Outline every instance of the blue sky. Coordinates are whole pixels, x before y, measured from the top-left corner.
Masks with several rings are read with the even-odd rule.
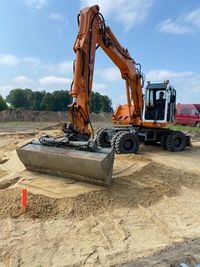
[[[12,88],[30,88],[34,90],[44,90],[69,89],[72,78],[72,62],[75,57],[73,50],[73,46],[77,33],[77,21],[76,17],[81,7],[95,4],[99,4],[102,13],[106,19],[106,23],[112,30],[122,45],[127,48],[135,61],[142,64],[142,70],[148,81],[159,82],[169,78],[171,84],[177,88],[177,101],[183,103],[200,103],[200,0],[191,1],[185,0],[99,0],[21,0],[0,0],[0,34],[1,38],[0,47],[0,94],[6,96]],[[114,108],[117,104],[126,102],[124,81],[120,77],[119,71],[102,51],[98,49],[96,57],[94,83],[93,90],[111,97]]]

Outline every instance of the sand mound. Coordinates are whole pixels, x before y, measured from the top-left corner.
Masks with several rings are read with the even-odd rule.
[[[66,121],[66,112],[59,112],[43,111],[39,111],[21,110],[5,110],[1,112],[0,113],[0,120],[1,122],[16,121],[30,121],[37,122],[44,121],[44,122],[48,121],[57,122]]]
[[[149,256],[156,252],[160,252],[165,248],[187,239],[199,237],[200,231],[198,218],[200,203],[199,195],[200,189],[199,163],[200,153],[199,147],[196,142],[193,147],[181,153],[170,153],[157,147],[142,147],[138,155],[117,155],[115,160],[112,186],[107,188],[76,182],[61,178],[38,174],[32,174],[24,169],[15,152],[16,147],[29,140],[31,136],[16,135],[1,137],[0,148],[0,222],[0,262],[7,266],[30,265],[30,261],[34,266],[66,266],[70,267],[89,266],[105,267],[116,266],[141,258]],[[27,188],[28,194],[28,205],[25,213],[21,207],[21,188]],[[46,128],[47,133],[60,134],[56,129]]]
[[[67,112],[63,111],[54,112],[52,111],[41,111],[21,110],[5,110],[0,112],[0,122],[20,121],[22,122],[26,121],[39,122],[66,122],[67,120]],[[92,112],[90,116],[92,122],[111,122],[112,114],[103,112],[99,114],[93,113]]]
[[[28,218],[41,218],[46,220],[50,218],[75,218],[82,219],[95,214],[111,211],[120,208],[136,208],[139,206],[148,207],[160,201],[164,196],[171,197],[180,193],[182,185],[196,188],[200,188],[200,183],[198,177],[192,174],[184,173],[173,169],[171,173],[165,166],[151,162],[149,162],[146,166],[134,172],[134,163],[127,176],[127,169],[125,169],[113,179],[113,183],[110,188],[96,187],[90,192],[81,192],[73,197],[54,198],[43,195],[31,193],[31,187],[27,182],[28,192],[28,207],[25,216]],[[19,187],[0,190],[0,205],[1,209],[0,214],[0,218],[15,217],[19,217],[23,214],[20,200],[21,198],[20,181],[18,178]],[[61,186],[66,186],[65,182],[61,179]],[[73,185],[74,189],[79,184],[75,182]],[[49,190],[44,184],[43,191]],[[32,187],[34,187],[34,183],[32,183]]]

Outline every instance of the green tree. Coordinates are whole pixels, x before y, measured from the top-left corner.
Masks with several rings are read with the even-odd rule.
[[[11,104],[12,107],[16,109],[20,108],[23,109],[27,106],[27,98],[25,94],[24,95],[24,90],[22,89],[15,89],[11,90],[9,94],[6,98],[6,101]]]
[[[54,105],[55,103],[54,98],[51,93],[46,93],[44,97],[43,98],[41,105],[41,110],[47,110],[51,111],[54,110]]]
[[[105,95],[101,95],[101,103],[102,107],[101,111],[106,112],[111,112],[113,111],[112,107],[112,103],[111,99],[107,96]]]
[[[93,91],[90,104],[90,108],[91,112],[93,112],[97,113],[101,112],[101,95],[97,92],[94,93]]]
[[[71,98],[69,94],[69,91],[65,90],[58,90],[51,93],[43,91],[42,92],[38,91],[33,91],[30,89],[18,89],[20,88],[11,90],[9,94],[6,98],[7,102],[10,103],[12,108],[17,109],[22,109],[41,110],[62,111],[66,110],[69,103],[71,103]],[[112,104],[111,100],[108,96],[99,94],[98,92],[94,93],[93,91],[91,99],[90,108],[91,112],[97,112],[95,113],[104,112],[112,112]]]
[[[46,95],[46,92],[45,91],[39,92],[41,91],[34,91],[33,94],[32,105],[32,109],[35,110],[40,110],[42,109],[42,105],[41,104],[45,95]]]
[[[33,93],[31,89],[24,89],[23,91],[25,100],[24,105],[24,109],[33,109]]]
[[[68,91],[66,90],[60,90],[58,91],[54,91],[52,94],[52,95],[54,99],[54,106],[53,110],[56,111],[63,111],[67,109],[68,104],[69,104],[71,99]]]
[[[8,109],[7,103],[6,102],[2,96],[0,94],[0,111],[2,111]]]
[[[112,103],[111,100],[108,96],[99,94],[98,92],[92,93],[90,108],[91,108],[91,112],[99,113],[100,112],[111,112],[113,111],[112,107]]]

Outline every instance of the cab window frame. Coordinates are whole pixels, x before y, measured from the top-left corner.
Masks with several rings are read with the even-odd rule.
[[[190,113],[190,111],[188,107],[183,108],[181,110],[181,114],[184,115],[189,115]]]

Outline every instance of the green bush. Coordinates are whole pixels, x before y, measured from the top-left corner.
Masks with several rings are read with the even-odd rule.
[[[66,111],[67,107],[71,102],[71,98],[68,90],[57,90],[52,92],[52,93],[44,91],[33,91],[30,89],[19,89],[21,88],[11,90],[9,94],[6,98],[6,100],[10,105],[12,109],[21,109],[38,110],[61,111]],[[111,100],[108,96],[93,92],[92,94],[90,106],[90,111],[95,113],[104,112],[112,112],[112,104]]]
[[[0,94],[0,111],[2,111],[8,109],[7,103],[6,102]]]

